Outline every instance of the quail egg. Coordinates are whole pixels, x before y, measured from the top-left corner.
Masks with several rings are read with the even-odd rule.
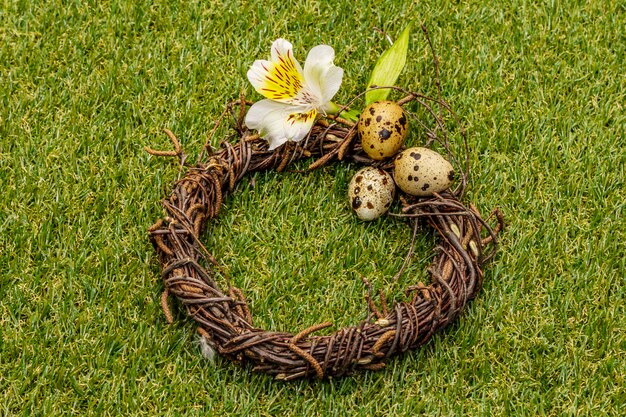
[[[361,114],[358,124],[358,130],[361,140],[363,150],[374,160],[381,160],[394,155],[403,145],[408,132],[408,119],[402,107],[396,103],[391,101],[381,101],[370,104],[366,107]]]
[[[441,192],[449,188],[455,177],[455,173],[451,164],[442,156],[438,153],[427,148],[417,147],[413,147],[403,151],[398,155],[394,161],[394,179],[399,188],[406,193],[416,196],[429,196],[435,193]]]
[[[392,176],[382,169],[371,167],[367,167],[358,171],[353,177],[349,185],[349,198],[351,206],[359,219],[366,221],[370,221],[379,217],[388,210],[393,200],[395,192],[395,185]]]

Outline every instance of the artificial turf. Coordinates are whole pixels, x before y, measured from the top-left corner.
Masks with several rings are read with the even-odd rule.
[[[516,415],[626,415],[626,261],[625,182],[626,152],[625,5],[617,1],[387,2],[366,6],[350,1],[243,2],[193,1],[2,1],[0,8],[0,415]],[[173,161],[151,157],[143,147],[168,148],[162,128],[174,130],[193,161],[223,106],[243,92],[258,100],[245,75],[253,60],[267,56],[273,39],[289,38],[302,63],[309,48],[324,42],[336,48],[335,63],[345,69],[344,83],[335,101],[345,102],[363,90],[375,61],[388,45],[375,26],[396,37],[409,21],[427,24],[439,56],[443,95],[462,118],[468,133],[472,168],[467,198],[485,213],[498,205],[508,221],[497,258],[486,269],[484,289],[457,322],[423,348],[390,361],[386,370],[337,380],[280,383],[218,358],[213,365],[200,355],[192,323],[174,303],[176,323],[168,326],[160,310],[160,269],[145,230],[163,214],[159,203],[180,171]],[[346,201],[347,184],[358,165],[336,164],[312,173],[261,173],[244,180],[205,235],[205,242],[238,286],[245,288],[257,325],[292,332],[327,319],[342,327],[365,316],[361,275],[394,298],[410,282],[424,279],[434,242],[431,233],[420,234],[413,262],[399,283],[391,279],[402,263],[411,231],[402,220],[387,218],[366,225],[354,218]],[[421,33],[413,32],[407,66],[398,85],[435,94],[431,57]],[[409,138],[410,145],[424,143],[417,128]],[[230,139],[225,130],[213,142]]]

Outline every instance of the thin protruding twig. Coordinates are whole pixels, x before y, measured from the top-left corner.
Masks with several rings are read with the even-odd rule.
[[[174,320],[173,321],[173,316],[169,307],[168,302],[169,293],[168,289],[165,289],[162,293],[160,301],[163,312],[166,318],[166,320],[168,324],[172,324]]]

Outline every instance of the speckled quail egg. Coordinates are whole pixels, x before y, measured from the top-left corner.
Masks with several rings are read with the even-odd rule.
[[[406,193],[416,196],[429,196],[443,191],[450,187],[455,175],[452,165],[442,156],[438,153],[427,148],[417,147],[413,147],[403,151],[398,155],[394,161],[394,179],[399,188]]]
[[[394,155],[403,146],[408,130],[408,119],[402,107],[396,103],[391,101],[381,101],[370,104],[366,107],[361,114],[358,124],[358,130],[361,140],[363,150],[374,160],[381,160]]]
[[[367,167],[358,171],[353,177],[349,185],[349,198],[351,206],[360,220],[370,221],[376,219],[386,212],[389,208],[393,200],[395,192],[395,185],[392,176],[382,169],[371,167]]]

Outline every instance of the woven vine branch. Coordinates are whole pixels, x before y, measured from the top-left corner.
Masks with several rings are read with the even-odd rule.
[[[235,191],[239,181],[250,173],[271,170],[282,171],[293,162],[305,158],[315,158],[308,169],[315,169],[335,161],[348,160],[390,169],[391,162],[375,163],[362,151],[354,124],[341,118],[323,118],[318,120],[307,137],[297,144],[290,142],[270,152],[267,142],[245,127],[243,121],[247,106],[251,104],[243,97],[228,105],[209,137],[197,164],[187,167],[184,176],[175,183],[171,195],[161,202],[167,214],[149,229],[149,236],[159,256],[165,288],[161,302],[169,323],[173,320],[167,304],[168,295],[174,295],[195,322],[202,337],[222,355],[236,362],[252,364],[253,370],[273,375],[276,379],[289,380],[312,376],[320,378],[346,375],[361,370],[378,370],[383,368],[388,358],[424,344],[437,332],[454,320],[481,288],[484,264],[494,256],[497,246],[497,235],[505,223],[498,209],[493,211],[497,225],[492,229],[473,205],[466,207],[461,201],[467,182],[469,162],[465,133],[452,109],[441,97],[435,98],[393,87],[406,95],[397,102],[405,106],[411,103],[425,109],[434,121],[432,128],[407,110],[426,134],[428,147],[436,143],[445,149],[460,176],[455,189],[427,198],[403,197],[401,213],[391,214],[408,219],[407,224],[413,228],[413,239],[409,244],[407,260],[411,257],[418,224],[425,223],[431,227],[438,239],[433,262],[428,269],[431,280],[429,286],[417,281],[405,289],[405,300],[388,306],[382,293],[378,307],[370,290],[366,300],[369,316],[356,325],[340,329],[327,336],[312,335],[317,331],[329,327],[332,323],[322,323],[295,333],[272,331],[255,327],[252,313],[243,291],[233,285],[218,262],[200,240],[210,220],[218,216],[227,195]],[[215,152],[209,144],[219,125],[228,114],[232,115],[238,142],[234,144],[224,141]],[[464,144],[464,158],[458,158],[453,151],[446,128],[444,114],[456,121]],[[186,157],[177,139],[171,132],[165,131],[175,146],[175,151],[146,150],[154,155],[179,157],[183,166]],[[435,56],[435,67],[438,81],[437,61]]]

